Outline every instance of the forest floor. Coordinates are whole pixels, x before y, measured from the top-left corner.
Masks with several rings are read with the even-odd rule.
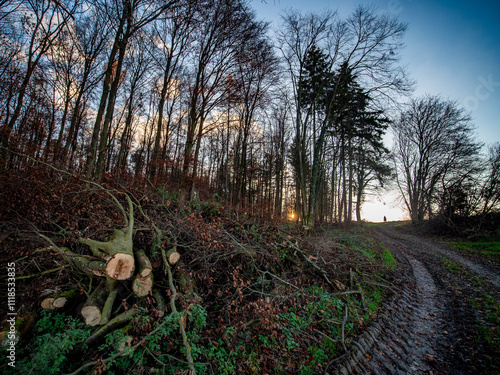
[[[224,207],[217,197],[181,203],[175,192],[162,185],[156,187],[147,181],[123,178],[120,182],[108,175],[100,184],[39,163],[25,170],[4,172],[0,177],[0,266],[5,280],[10,272],[15,274],[14,298],[9,299],[7,287],[0,290],[0,316],[1,322],[0,371],[5,374],[149,374],[302,374],[325,373],[348,348],[353,338],[377,315],[381,302],[394,292],[388,279],[394,278],[395,261],[391,253],[372,240],[366,225],[330,226],[311,231],[291,223],[285,224],[257,211],[251,213]],[[123,270],[119,267],[108,273],[108,267],[116,255],[103,253],[118,243],[122,248],[121,259],[127,259],[125,252],[133,249],[136,267],[122,280],[114,277]],[[170,253],[180,254],[180,260],[170,265]],[[142,257],[150,259],[146,268],[141,261]],[[16,339],[12,342],[9,335],[14,330]],[[151,278],[144,283],[143,272]],[[9,324],[14,313],[15,327]]]
[[[30,169],[0,173],[0,264],[4,281],[11,282],[9,273],[15,273],[14,298],[10,298],[7,287],[0,290],[0,372],[7,374],[236,374],[427,373],[439,374],[498,373],[499,331],[498,258],[490,246],[459,242],[449,245],[426,239],[412,228],[398,223],[325,226],[312,231],[256,213],[243,212],[224,207],[217,197],[184,203],[164,186],[155,187],[148,181],[123,179],[121,184],[110,176],[99,183],[36,163]],[[107,266],[115,258],[91,248],[98,242],[103,249],[117,239],[133,251],[136,264],[131,276],[116,281]],[[65,305],[40,308],[43,301],[64,296]],[[95,307],[100,315],[94,323],[83,314],[86,307]],[[169,264],[172,253],[178,253],[181,259]],[[142,284],[146,271],[150,280]],[[123,236],[133,234],[129,243]],[[14,313],[15,325],[9,323]],[[15,331],[15,341],[8,335]]]
[[[391,250],[398,262],[398,274],[393,282],[398,285],[396,293],[386,302],[381,314],[354,342],[352,349],[336,366],[334,373],[416,374],[500,374],[500,279],[498,254],[481,254],[485,243],[479,242],[475,248],[471,242],[465,247],[462,242],[452,241],[445,242],[426,238],[409,225],[398,223],[388,223],[374,227],[375,238]]]

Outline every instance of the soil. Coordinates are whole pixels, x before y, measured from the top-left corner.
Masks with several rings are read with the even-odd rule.
[[[487,325],[484,312],[474,307],[470,302],[486,293],[498,301],[500,296],[500,275],[497,265],[485,260],[469,257],[435,241],[403,231],[393,222],[374,227],[374,237],[392,252],[398,263],[397,276],[390,281],[395,292],[368,328],[352,342],[348,352],[329,367],[327,373],[358,374],[500,374],[498,352],[479,334],[478,327]]]

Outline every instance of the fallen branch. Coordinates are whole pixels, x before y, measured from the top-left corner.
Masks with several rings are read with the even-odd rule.
[[[325,271],[320,267],[316,264],[310,260],[303,250],[298,247],[298,245],[297,245],[284,236],[282,236],[283,239],[300,254],[305,261],[318,271],[323,278],[332,288],[336,285],[330,281]]]
[[[254,250],[250,250],[245,247],[239,242],[228,232],[224,229],[221,230],[226,234],[226,235],[230,237],[233,243],[234,244],[241,248],[243,251],[241,254],[254,258],[256,255],[256,251]]]
[[[258,270],[263,274],[267,274],[283,283],[292,287],[296,289],[301,292],[303,290],[294,285],[288,282],[273,274],[268,271],[262,271]]]
[[[135,254],[137,261],[139,271],[138,274],[142,277],[146,277],[152,272],[152,268],[151,263],[144,250],[140,249],[135,251]]]
[[[120,206],[128,226],[122,230],[116,230],[108,241],[104,242],[88,239],[80,238],[80,242],[89,246],[95,256],[101,257],[107,261],[106,266],[106,274],[112,278],[118,280],[126,280],[131,278],[135,269],[135,265],[133,249],[133,237],[134,217],[133,204],[129,196],[126,195],[129,208],[128,220],[123,207],[116,199],[116,204]]]
[[[37,274],[32,275],[22,276],[15,277],[15,280],[21,280],[33,278],[45,275],[46,274],[53,273],[61,270],[68,267],[70,265],[63,265],[63,266],[50,270],[44,271]]]
[[[105,267],[106,269],[106,263],[102,260],[97,260],[84,256],[72,253],[67,247],[62,247],[57,250],[63,254],[63,258],[70,264],[79,270],[86,274],[90,276],[106,276]]]
[[[164,262],[165,267],[167,271],[168,277],[169,286],[172,294],[170,300],[171,311],[178,316],[180,330],[183,341],[184,346],[186,350],[186,357],[188,362],[188,366],[192,373],[192,375],[196,375],[196,371],[194,367],[194,362],[192,357],[190,345],[185,330],[184,323],[182,315],[178,313],[175,302],[177,296],[177,292],[173,281],[173,277],[170,264],[169,264],[165,250],[162,247],[161,251]]]
[[[344,352],[347,352],[347,349],[345,343],[345,325],[347,321],[348,317],[348,307],[346,303],[345,308],[345,314],[342,322],[341,329],[341,342]]]
[[[117,316],[111,320],[105,325],[92,334],[85,342],[88,346],[93,343],[106,335],[106,334],[122,324],[127,322],[133,318],[138,312],[138,309],[132,308],[121,314]]]
[[[108,323],[111,317],[113,305],[119,290],[119,282],[107,276],[106,284],[106,288],[109,293],[105,303],[102,309],[101,316],[100,320],[98,324],[100,325],[104,325]]]
[[[162,317],[163,317],[166,311],[165,301],[162,295],[161,294],[159,289],[155,288],[153,290],[153,296],[156,302],[156,307],[158,311],[159,316]]]
[[[331,338],[331,337],[316,329],[314,329],[314,331],[320,334],[332,342],[338,342],[338,340],[335,340]]]
[[[153,278],[151,262],[143,250],[138,250],[135,254],[137,259],[138,267],[139,271],[132,283],[132,288],[136,294],[142,297],[146,296],[152,291],[153,283]]]

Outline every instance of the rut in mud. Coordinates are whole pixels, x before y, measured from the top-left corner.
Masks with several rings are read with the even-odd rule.
[[[395,229],[393,224],[376,227],[376,238],[394,254],[398,262],[398,274],[395,280],[391,280],[395,292],[376,319],[352,344],[349,352],[329,368],[328,373],[353,374],[489,374],[499,373],[491,365],[491,358],[476,341],[474,333],[477,324],[474,312],[464,300],[464,292],[469,286],[467,280],[450,279],[443,270],[443,259],[449,259],[461,265],[469,272],[488,281],[493,291],[498,293],[499,275],[497,271],[477,262],[464,258],[442,245],[416,236],[401,233]]]

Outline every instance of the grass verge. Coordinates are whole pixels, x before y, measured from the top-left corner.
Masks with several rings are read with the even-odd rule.
[[[453,248],[464,251],[467,253],[475,255],[479,255],[495,261],[500,261],[500,241],[492,241],[470,242],[458,242],[454,241],[449,243]]]

